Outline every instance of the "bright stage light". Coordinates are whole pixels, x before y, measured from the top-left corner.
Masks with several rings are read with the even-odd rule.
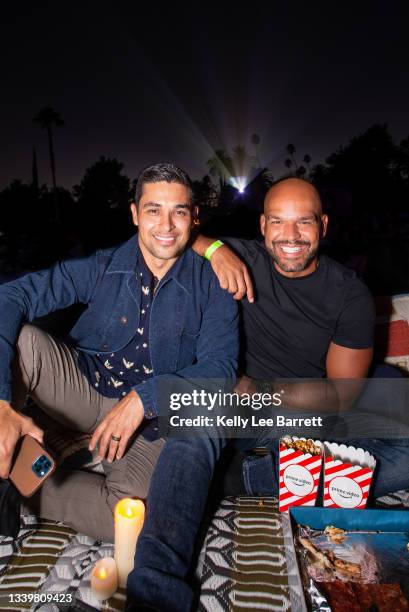
[[[245,190],[247,183],[247,177],[243,176],[238,176],[240,177],[231,177],[230,180],[231,185],[236,188],[239,192],[241,194],[243,194]]]

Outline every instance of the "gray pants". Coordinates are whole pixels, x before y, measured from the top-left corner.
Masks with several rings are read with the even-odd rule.
[[[161,438],[151,442],[138,435],[128,448],[122,459],[110,463],[103,461],[105,475],[88,472],[84,470],[67,470],[59,469],[45,481],[38,493],[23,502],[23,510],[45,518],[61,521],[72,526],[77,530],[104,541],[114,542],[113,510],[117,501],[124,497],[146,498],[152,473],[164,442]],[[17,344],[13,373],[13,407],[20,411],[28,394],[45,414],[66,427],[83,432],[92,432],[118,400],[104,397],[97,392],[79,370],[75,351],[34,326],[26,325],[22,328]]]

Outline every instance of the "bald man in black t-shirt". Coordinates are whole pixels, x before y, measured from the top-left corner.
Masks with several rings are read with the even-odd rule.
[[[374,305],[369,291],[353,272],[328,257],[318,255],[319,242],[327,232],[328,218],[323,212],[319,193],[311,183],[301,179],[292,178],[279,181],[267,192],[260,222],[263,239],[249,240],[227,238],[228,245],[221,246],[212,253],[210,260],[221,285],[241,301],[241,376],[237,389],[242,394],[256,391],[254,380],[268,381],[273,392],[275,379],[326,379],[327,384],[289,385],[284,386],[286,406],[294,409],[343,410],[349,407],[361,389],[359,381],[367,376],[373,355]],[[193,246],[198,253],[204,255],[214,242],[200,235]],[[281,380],[275,390],[284,388]],[[347,378],[351,383],[336,383]]]
[[[242,361],[243,373],[255,379],[284,378],[362,378],[367,375],[372,358],[374,315],[373,301],[368,290],[352,270],[347,269],[328,257],[318,255],[319,242],[327,233],[328,217],[323,213],[318,191],[305,180],[292,178],[281,181],[271,188],[265,198],[264,213],[261,217],[261,230],[265,240],[252,240],[226,239],[245,264],[253,277],[254,293],[247,269],[236,273],[240,265],[229,247],[223,245],[212,254],[211,262],[222,286],[240,300],[247,291],[247,298],[241,301],[243,340]],[[199,237],[194,248],[203,255],[212,242],[210,238]]]

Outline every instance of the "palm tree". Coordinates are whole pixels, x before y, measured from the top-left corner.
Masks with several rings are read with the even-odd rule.
[[[222,149],[218,149],[214,151],[215,156],[208,160],[207,160],[206,164],[209,169],[209,174],[213,177],[219,177],[220,189],[224,186],[228,178],[234,174],[233,169],[233,163],[231,157]]]
[[[311,171],[310,162],[311,164],[311,158],[309,154],[305,154],[303,158],[303,162],[307,165],[308,169],[309,174]]]
[[[302,178],[304,177],[307,171],[305,167],[306,166],[300,165],[302,166],[298,166],[296,172],[296,176]]]
[[[47,130],[48,141],[52,181],[54,196],[56,198],[56,182],[55,159],[53,137],[53,126],[58,127],[64,125],[64,122],[61,116],[51,107],[43,107],[33,119],[33,121],[40,124],[41,128]]]
[[[33,148],[32,170],[32,188],[36,198],[38,197],[39,189],[38,170],[37,161],[36,150],[37,149]]]
[[[294,145],[292,144],[288,144],[286,148],[288,154],[290,155],[292,160],[295,167],[296,169],[298,166],[298,165],[296,161],[295,156],[296,149]]]
[[[293,164],[292,160],[289,158],[287,158],[284,163],[284,164],[287,168],[289,171],[289,175],[293,174],[292,173],[290,170]]]

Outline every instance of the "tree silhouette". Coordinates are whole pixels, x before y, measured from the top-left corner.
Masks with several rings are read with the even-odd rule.
[[[213,158],[207,160],[206,164],[209,169],[209,174],[213,177],[218,177],[219,181],[220,188],[222,189],[225,184],[230,177],[234,175],[233,162],[232,158],[228,155],[226,151],[222,149],[217,149]]]
[[[33,121],[39,123],[42,129],[45,129],[47,132],[49,151],[52,180],[53,189],[56,190],[56,181],[55,158],[53,136],[53,126],[59,127],[65,124],[62,118],[55,110],[50,107],[44,107],[33,119]]]
[[[261,140],[259,135],[255,133],[251,136],[251,142],[254,147],[255,150],[255,154],[254,158],[258,169],[261,166],[259,154],[259,145]]]
[[[202,207],[214,207],[218,205],[219,194],[215,186],[212,182],[209,175],[205,175],[201,180],[197,180],[193,181],[193,189],[194,199],[196,204]]]
[[[298,166],[295,156],[296,149],[294,145],[290,143],[290,144],[287,145],[286,150],[287,152],[290,156],[292,160],[295,167],[296,169]]]
[[[112,159],[101,156],[99,160],[86,170],[85,174],[80,184],[73,187],[74,196],[77,200],[82,216],[81,224],[82,242],[88,252],[97,248],[113,245],[126,238],[132,230],[129,220],[129,200],[131,199],[130,180],[127,176],[122,174],[123,164],[116,159]]]
[[[293,163],[291,159],[289,158],[287,158],[284,162],[284,164],[289,171],[289,175],[291,175],[292,174],[291,170]]]
[[[36,150],[37,149],[33,148],[32,169],[32,189],[35,196],[36,197],[38,197],[39,189],[38,170],[37,161]]]
[[[46,185],[36,187],[32,182],[24,183],[20,180],[13,180],[7,187],[0,192],[0,230],[5,234],[7,245],[5,256],[6,263],[10,270],[23,271],[47,267],[57,259],[64,256],[65,252],[64,234],[79,225],[71,192],[61,187],[57,188],[62,224],[57,229],[54,223],[53,214],[55,208],[54,191],[48,189]]]
[[[309,154],[305,154],[303,158],[303,161],[307,166],[309,174],[311,171],[310,162],[311,164],[311,158]]]
[[[40,124],[41,128],[46,130],[47,132],[50,162],[53,189],[55,204],[55,219],[58,224],[59,221],[59,214],[57,197],[56,186],[56,178],[55,159],[53,135],[53,126],[59,127],[65,124],[62,118],[52,107],[44,107],[33,119],[33,121]]]
[[[397,156],[395,168],[395,172],[406,184],[406,186],[409,190],[409,136],[401,141],[397,152]]]
[[[395,144],[385,124],[375,124],[363,133],[351,139],[349,143],[341,147],[327,158],[325,164],[315,165],[311,173],[314,181],[321,189],[341,189],[349,193],[352,199],[355,211],[367,211],[373,214],[383,214],[387,211],[407,210],[407,202],[409,198],[409,155],[405,156],[405,148]]]
[[[260,141],[261,140],[259,135],[255,133],[254,133],[251,138],[251,139],[252,144],[256,147],[259,145]]]
[[[306,175],[307,171],[305,167],[306,166],[300,165],[302,166],[298,166],[296,170],[296,176],[302,178]]]

